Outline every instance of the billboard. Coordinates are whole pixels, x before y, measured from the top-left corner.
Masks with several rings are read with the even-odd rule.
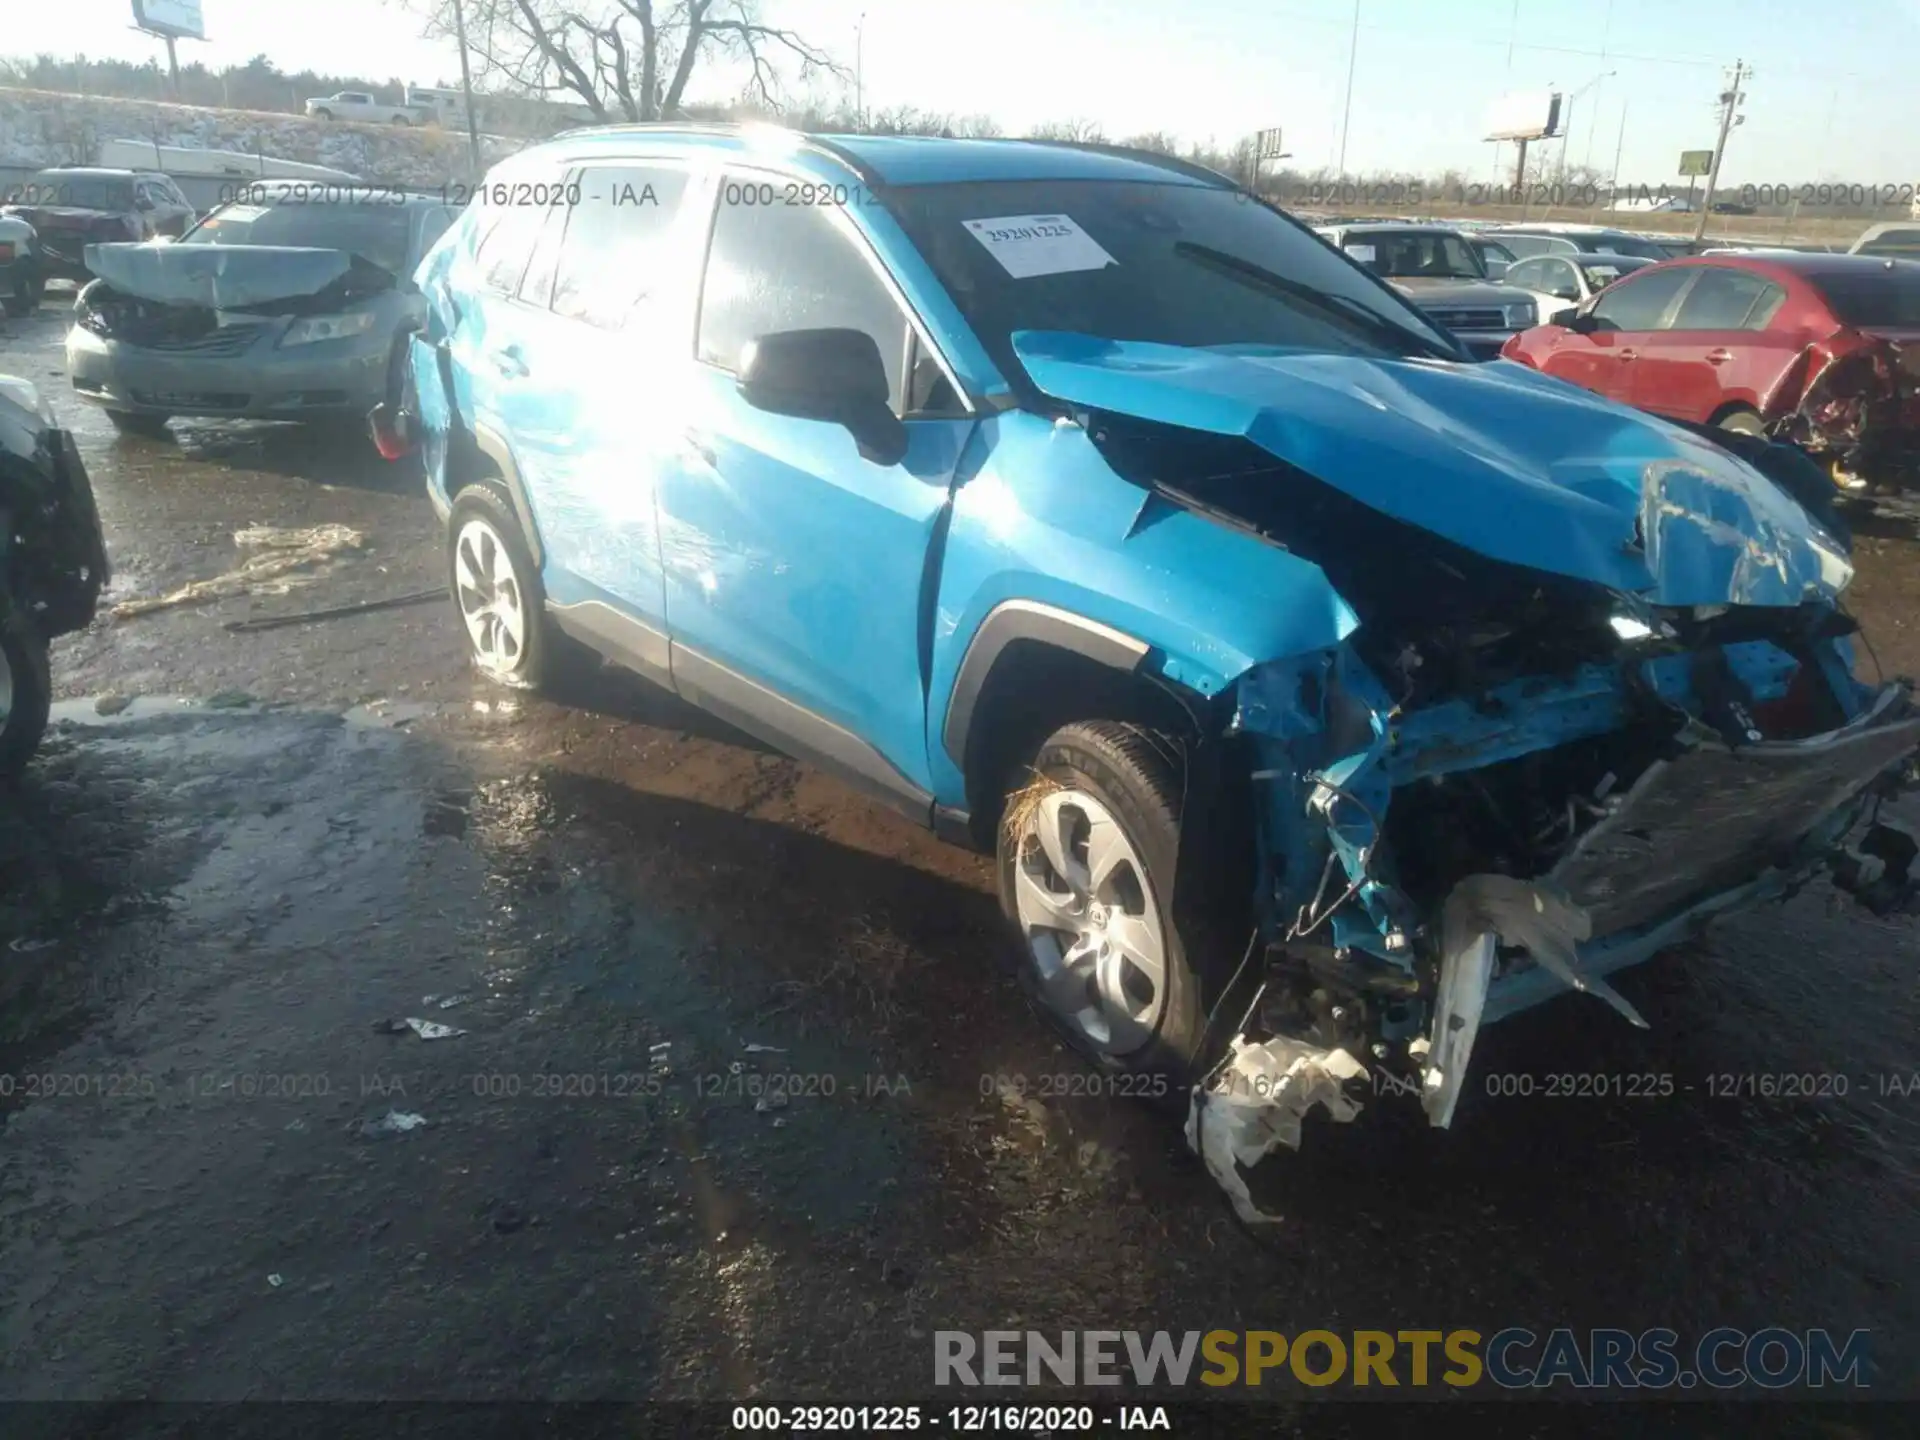
[[[132,5],[135,25],[141,29],[158,35],[205,40],[205,34],[201,0],[133,0]]]
[[[1282,130],[1278,127],[1260,130],[1256,135],[1257,157],[1260,161],[1286,158],[1282,140]]]
[[[1703,177],[1711,174],[1714,154],[1712,150],[1681,151],[1678,173],[1680,177]]]
[[[1558,128],[1562,96],[1554,90],[1516,92],[1500,97],[1487,111],[1483,137],[1490,141],[1541,139],[1554,134]]]

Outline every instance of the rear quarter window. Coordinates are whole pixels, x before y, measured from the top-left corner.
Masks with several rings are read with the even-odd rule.
[[[1819,276],[1813,282],[1836,317],[1844,324],[1870,328],[1920,328],[1920,261],[1895,261],[1891,267],[1867,270],[1850,274]]]

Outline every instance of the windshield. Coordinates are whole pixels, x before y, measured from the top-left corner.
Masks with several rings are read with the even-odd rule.
[[[1487,273],[1479,255],[1462,237],[1449,233],[1418,232],[1363,231],[1347,233],[1341,246],[1350,256],[1385,278],[1486,279]]]
[[[51,170],[38,173],[22,187],[13,198],[22,204],[47,207],[69,207],[110,211],[125,211],[133,208],[133,188],[130,181],[98,176],[79,175]]]
[[[283,246],[346,250],[399,276],[408,272],[415,207],[378,200],[289,200],[263,205],[232,203],[215,211],[181,237],[180,244]]]
[[[1602,289],[1624,275],[1654,262],[1640,257],[1621,256],[1607,261],[1589,261],[1577,262],[1590,288],[1594,290]]]
[[[1844,324],[1863,327],[1920,328],[1920,262],[1895,261],[1890,267],[1816,276],[1812,280],[1836,316]]]
[[[1674,257],[1668,249],[1659,243],[1624,234],[1602,234],[1589,237],[1579,237],[1586,248],[1595,252],[1639,257],[1655,263]]]
[[[1052,180],[983,182],[900,187],[888,196],[895,214],[1005,374],[1020,376],[1009,336],[1019,330],[1068,331],[1121,340],[1196,347],[1245,345],[1376,356],[1459,355],[1455,344],[1391,291],[1357,271],[1312,233],[1234,191],[1174,183]]]

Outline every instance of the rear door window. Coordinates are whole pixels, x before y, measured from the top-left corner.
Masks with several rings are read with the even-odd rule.
[[[536,241],[552,206],[524,204],[498,206],[496,215],[487,219],[489,226],[475,255],[483,286],[499,295],[512,296],[518,293]]]
[[[1597,301],[1591,313],[1601,329],[1635,332],[1659,330],[1661,320],[1669,305],[1691,277],[1690,271],[1683,269],[1651,271],[1643,275],[1630,276],[1609,287]]]
[[[553,311],[611,331],[626,328],[669,279],[666,268],[672,230],[689,177],[686,171],[666,164],[636,164],[587,166],[580,174],[578,200],[567,216],[552,288]]]
[[[1672,328],[1679,330],[1714,330],[1763,329],[1784,298],[1783,289],[1762,277],[1742,271],[1714,268],[1704,271],[1683,301]]]
[[[896,410],[900,409],[908,328],[906,317],[864,254],[824,207],[727,203],[729,193],[760,189],[756,182],[722,187],[702,289],[697,355],[704,362],[737,373],[744,345],[761,335],[797,329],[848,328],[864,331],[874,339],[885,365]]]

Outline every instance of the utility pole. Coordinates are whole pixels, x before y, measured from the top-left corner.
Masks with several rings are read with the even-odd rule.
[[[863,134],[866,130],[866,113],[864,107],[863,64],[863,42],[865,11],[859,15],[856,25],[856,125]]]
[[[1728,138],[1732,128],[1745,117],[1735,115],[1743,96],[1741,86],[1751,73],[1740,59],[1735,62],[1730,85],[1720,96],[1721,116],[1717,142],[1706,183],[1704,198],[1700,206],[1692,239],[1697,244],[1702,240],[1711,208]]]
[[[475,111],[462,0],[453,0],[462,82],[463,104],[466,114],[469,144],[470,178],[478,182],[482,173]]]
[[[1357,57],[1357,49],[1359,25],[1359,0],[1354,0],[1352,32],[1349,66],[1346,88],[1337,171],[1337,179],[1344,181],[1348,134],[1350,119],[1352,95]]]
[[[176,39],[172,34],[164,36],[169,62],[172,98],[177,102],[181,99],[179,70],[177,62]]]
[[[1624,146],[1624,136],[1626,125],[1627,101],[1623,98],[1616,149],[1607,199],[1608,206],[1617,206],[1619,200],[1618,189],[1619,176]]]

